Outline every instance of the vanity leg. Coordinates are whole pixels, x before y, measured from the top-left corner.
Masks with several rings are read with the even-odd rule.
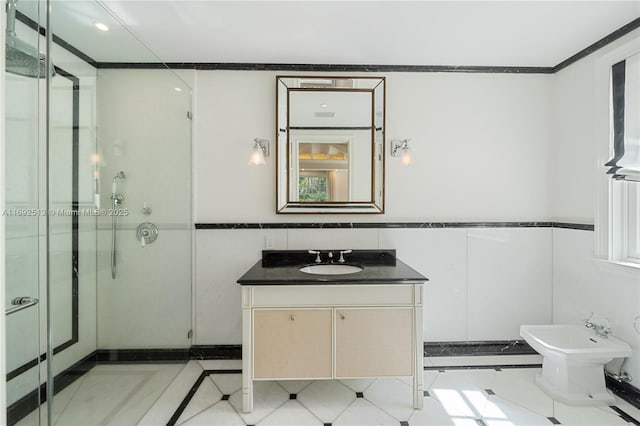
[[[413,388],[414,406],[415,409],[422,409],[424,400],[424,353],[423,330],[423,285],[414,285],[414,328],[415,332],[414,341],[415,343]]]
[[[242,355],[242,412],[249,413],[253,411],[253,396],[252,347],[252,335],[253,327],[251,303],[251,289],[248,287],[243,287],[242,292],[242,326],[243,330]]]

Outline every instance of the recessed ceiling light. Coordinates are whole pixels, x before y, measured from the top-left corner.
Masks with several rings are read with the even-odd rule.
[[[183,90],[179,87],[175,87],[174,90],[178,92],[180,92]]]
[[[327,108],[328,106],[328,104],[324,103],[323,102],[320,106],[323,108]]]
[[[109,27],[105,24],[100,22],[95,22],[94,26],[98,29],[105,32],[108,31],[109,31]]]

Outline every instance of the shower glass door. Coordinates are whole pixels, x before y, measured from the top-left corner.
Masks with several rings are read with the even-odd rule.
[[[13,18],[16,4],[12,2],[9,9],[9,26],[15,29],[15,36],[8,36],[5,60],[5,122],[3,128],[5,140],[5,160],[2,166],[5,182],[4,190],[5,204],[3,212],[5,231],[5,287],[7,398],[7,421],[10,426],[19,421],[25,425],[39,425],[41,420],[40,406],[41,364],[42,355],[45,351],[44,304],[40,303],[44,281],[41,266],[46,253],[44,247],[46,218],[44,212],[46,201],[41,190],[44,186],[45,175],[42,171],[43,159],[41,152],[44,145],[44,103],[45,79],[38,75],[39,71],[36,63],[29,63],[23,54],[26,50],[39,51],[41,41],[36,32]],[[35,16],[39,16],[39,2],[25,1],[20,3],[20,10]]]
[[[54,356],[48,372],[54,384],[52,404],[48,408],[54,425],[137,424],[186,363],[191,341],[191,121],[187,116],[191,103],[191,88],[138,41],[102,2],[50,0],[51,58],[57,70],[49,85],[48,170],[48,278],[50,343]],[[153,63],[152,69],[138,69],[126,63]],[[95,23],[106,25],[108,32],[96,28]]]

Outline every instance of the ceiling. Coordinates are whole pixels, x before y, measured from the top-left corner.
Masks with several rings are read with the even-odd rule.
[[[86,17],[104,6],[137,38],[164,62],[336,64],[498,66],[552,67],[623,26],[640,17],[640,1],[293,1],[190,1],[103,0],[99,3],[57,0],[59,15]],[[153,58],[137,49],[130,52],[117,29],[95,37],[85,29],[80,35],[72,31],[73,25],[57,24],[57,33],[98,61],[124,61],[147,62]]]

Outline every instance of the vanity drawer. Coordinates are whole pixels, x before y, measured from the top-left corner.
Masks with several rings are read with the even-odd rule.
[[[256,307],[295,306],[391,306],[414,305],[414,284],[374,285],[361,284],[363,285],[292,285],[252,286],[252,299],[251,304]],[[418,284],[415,288],[415,292],[421,292],[421,288]],[[419,302],[422,295],[417,293],[416,297]]]

